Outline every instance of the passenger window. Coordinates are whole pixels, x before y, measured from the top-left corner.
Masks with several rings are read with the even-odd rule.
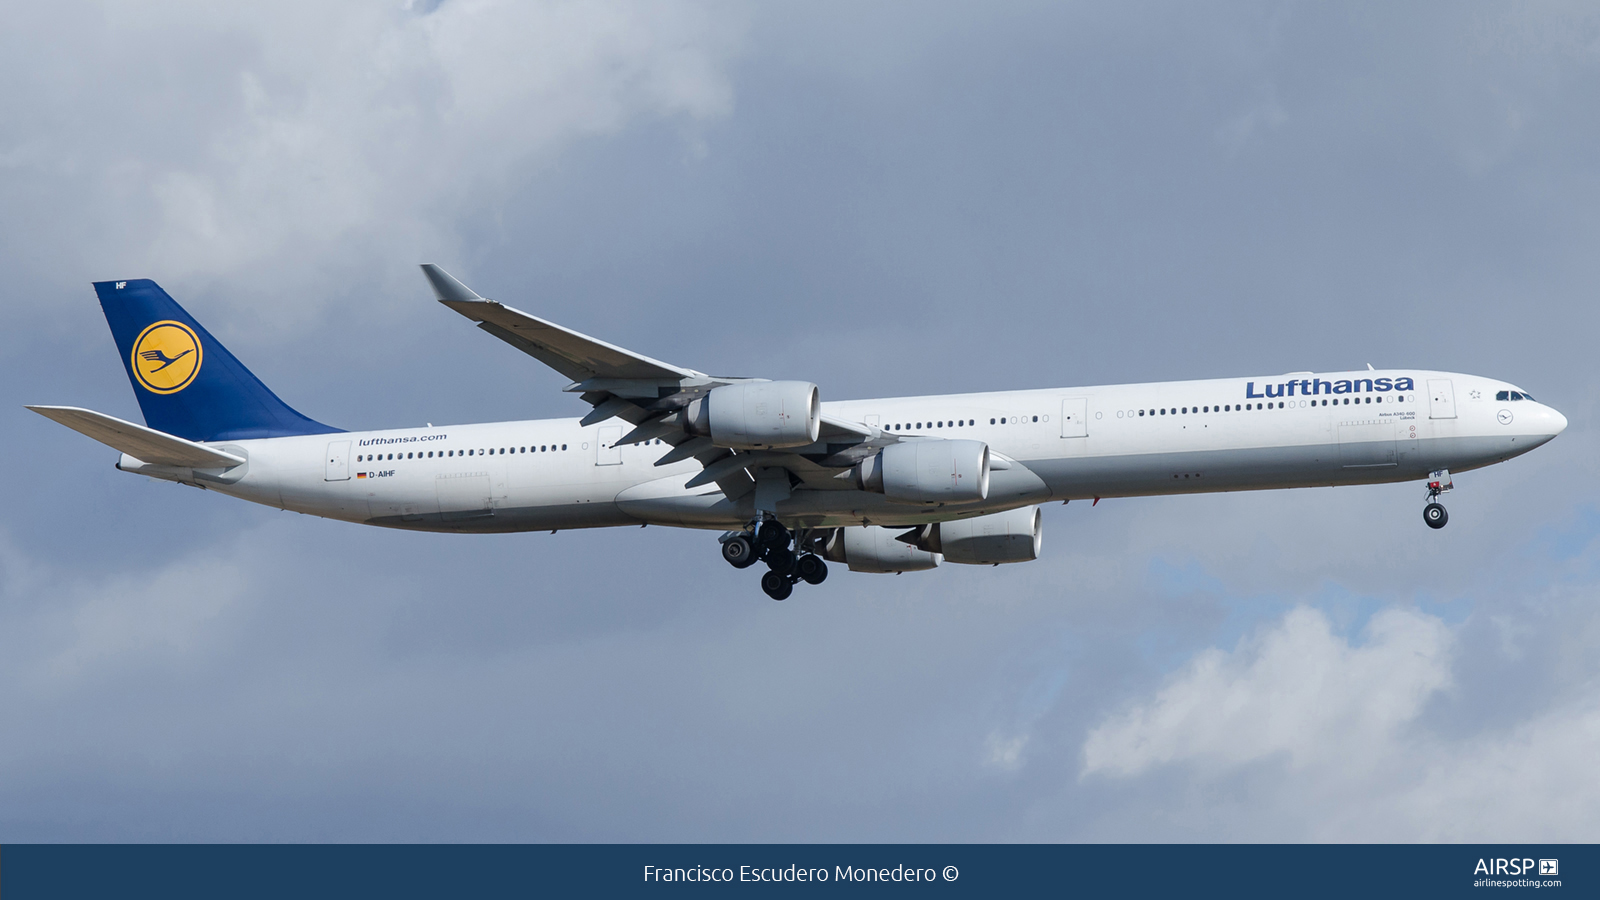
[[[991,425],[997,424],[996,423],[996,421],[992,416],[991,421]]]
[[[563,444],[562,443],[561,448],[563,451],[567,449],[567,444]]]
[[[1141,409],[1138,412],[1139,417],[1143,417],[1145,414],[1145,410]]]

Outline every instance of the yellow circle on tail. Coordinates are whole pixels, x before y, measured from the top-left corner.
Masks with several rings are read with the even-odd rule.
[[[150,325],[141,332],[134,343],[131,359],[132,369],[139,383],[146,389],[159,394],[169,394],[181,391],[193,382],[202,364],[202,349],[200,340],[193,329],[177,321],[163,320]]]

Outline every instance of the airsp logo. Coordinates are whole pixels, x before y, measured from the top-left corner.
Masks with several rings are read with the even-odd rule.
[[[193,382],[202,364],[202,349],[196,333],[186,325],[172,320],[165,320],[154,323],[143,330],[134,343],[131,359],[132,367],[138,381],[145,388],[157,394],[169,394],[179,392]]]

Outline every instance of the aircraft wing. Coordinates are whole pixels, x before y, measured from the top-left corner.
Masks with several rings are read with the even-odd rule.
[[[575,382],[593,379],[660,380],[675,382],[685,378],[704,377],[700,373],[670,365],[590,337],[480,296],[437,266],[423,265],[423,270],[441,303],[477,322],[479,327],[534,357]]]
[[[246,462],[242,457],[94,411],[75,407],[53,406],[26,406],[31,410],[137,459],[150,464],[197,468],[230,468]]]
[[[685,432],[680,411],[716,387],[758,379],[711,376],[644,356],[482,297],[435,265],[421,267],[440,302],[477,323],[478,327],[551,367],[574,382],[564,390],[576,393],[593,408],[581,421],[584,426],[617,417],[635,426],[618,444],[642,443],[657,440],[673,446],[656,464],[665,465],[695,457],[706,469],[687,483],[692,487],[714,481],[731,500],[753,489],[751,470],[757,467],[785,468],[810,487],[822,489],[849,489],[838,477],[858,461],[900,438],[872,426],[824,414],[817,444],[780,451],[741,452],[714,446],[709,439]]]

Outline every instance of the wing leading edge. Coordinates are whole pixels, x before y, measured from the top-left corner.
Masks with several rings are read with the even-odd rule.
[[[482,297],[436,265],[421,266],[440,303],[476,322],[479,328],[523,351],[573,381],[565,390],[576,393],[594,408],[581,420],[585,426],[616,417],[635,426],[618,444],[642,443],[658,439],[673,446],[655,465],[665,465],[695,458],[705,469],[687,483],[691,487],[714,481],[727,497],[735,499],[754,489],[753,470],[758,467],[788,470],[794,482],[821,489],[849,489],[837,476],[864,457],[899,438],[868,425],[824,414],[817,444],[784,451],[739,452],[713,445],[708,438],[689,434],[683,427],[683,409],[717,387],[757,379],[711,376],[644,356]]]

